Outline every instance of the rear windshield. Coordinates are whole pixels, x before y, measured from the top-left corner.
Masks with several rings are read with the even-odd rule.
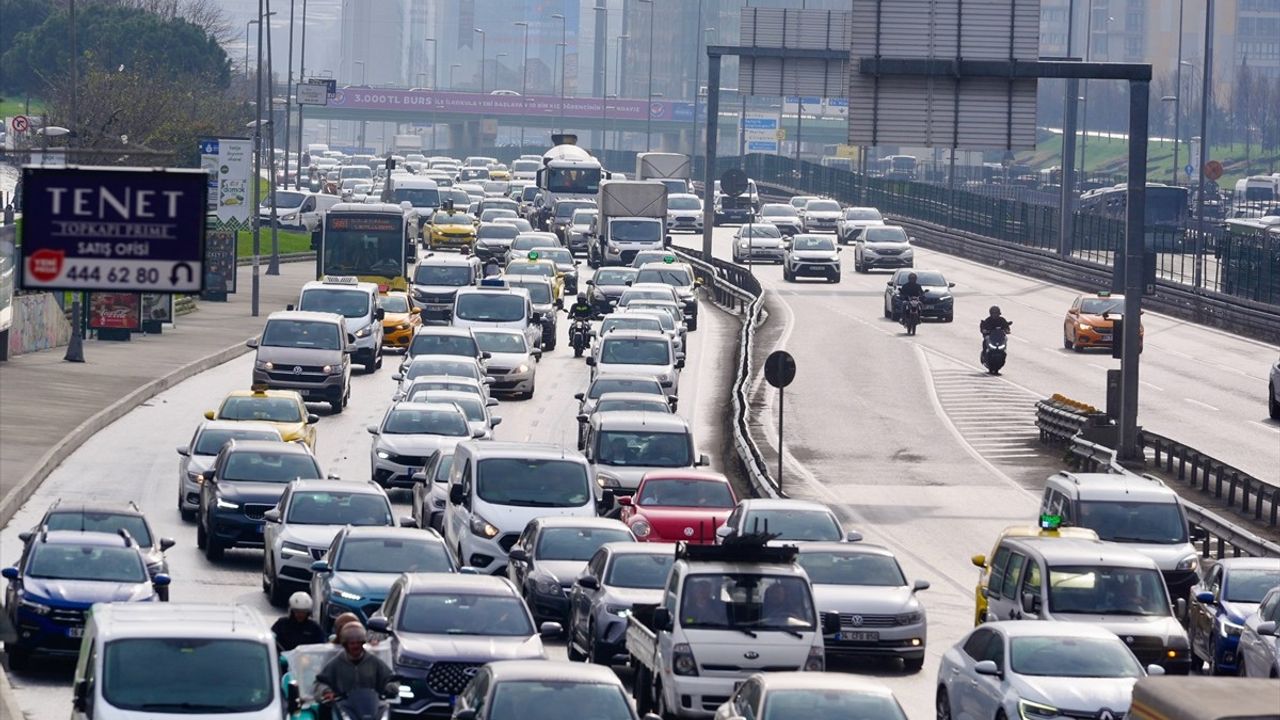
[[[664,587],[669,576],[670,569],[674,561],[674,553],[663,555],[637,554],[616,554],[609,570],[605,584],[614,587],[642,589],[658,589]]]
[[[478,357],[479,353],[473,338],[469,336],[447,335],[439,335],[428,333],[415,334],[409,350],[409,356],[430,354],[455,355]]]
[[[46,519],[45,526],[48,530],[71,530],[109,533],[114,534],[121,529],[125,529],[140,547],[152,547],[152,540],[145,518],[135,515],[116,513],[84,511],[51,513]]]
[[[227,442],[233,439],[260,440],[281,440],[278,432],[263,430],[247,429],[243,430],[225,429],[208,429],[201,433],[192,454],[209,456],[216,455]]]
[[[313,479],[323,477],[312,455],[304,453],[284,453],[249,451],[242,450],[231,454],[219,476],[219,480],[286,483],[296,479]]]

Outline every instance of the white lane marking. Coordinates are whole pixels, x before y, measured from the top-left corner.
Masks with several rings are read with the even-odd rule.
[[[1108,370],[1113,368],[1096,363],[1090,362],[1089,361],[1088,365],[1096,369],[1104,370]]]
[[[1255,420],[1250,420],[1249,422],[1265,429],[1273,432],[1280,433],[1280,426],[1272,425],[1262,422]]]
[[[1184,401],[1199,406],[1203,407],[1212,411],[1219,411],[1219,409],[1213,406],[1203,402],[1197,400],[1192,398],[1184,398]]]
[[[1152,383],[1143,380],[1139,380],[1139,384],[1146,386],[1152,389],[1160,392],[1164,392],[1164,389]]]
[[[1026,339],[1016,335],[1010,335],[1006,336],[1017,342],[1029,345],[1030,341]]]
[[[1057,347],[1042,346],[1040,349],[1046,352],[1057,354],[1061,348]]]

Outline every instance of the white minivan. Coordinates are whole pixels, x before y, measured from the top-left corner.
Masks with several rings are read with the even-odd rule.
[[[684,366],[684,360],[678,356],[669,337],[665,334],[649,331],[618,330],[610,333],[599,341],[599,346],[593,356],[587,358],[586,363],[592,367],[591,379],[606,374],[649,375],[657,379],[668,396],[678,395],[679,372]]]
[[[461,565],[473,567],[486,574],[505,574],[509,552],[529,522],[537,518],[553,516],[595,517],[602,508],[612,504],[611,492],[597,498],[589,466],[584,456],[556,445],[489,441],[463,441],[456,446],[449,481],[449,493],[442,524],[446,543]]]
[[[451,317],[451,325],[456,327],[480,329],[484,328],[516,330],[524,334],[529,348],[539,347],[542,337],[542,314],[534,311],[529,293],[525,288],[508,286],[505,281],[490,278],[481,281],[481,286],[461,288],[456,292]]]
[[[74,676],[72,720],[117,720],[215,716],[219,720],[277,720],[288,715],[280,674],[275,639],[268,624],[254,608],[241,604],[183,603],[102,603],[94,605],[88,619]]]

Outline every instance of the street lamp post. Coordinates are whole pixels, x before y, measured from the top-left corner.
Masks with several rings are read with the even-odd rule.
[[[556,13],[551,16],[554,19],[558,19],[562,26],[562,39],[559,46],[561,59],[560,66],[560,108],[559,129],[562,134],[564,130],[564,113],[565,83],[567,59],[567,42],[566,19],[563,14]],[[600,8],[596,7],[592,10],[603,10],[606,8]]]
[[[646,151],[651,150],[651,128],[653,93],[653,55],[654,33],[654,11],[655,5],[654,0],[639,0],[640,3],[648,5],[650,18],[649,29],[648,72],[646,113]]]
[[[602,62],[601,71],[602,83],[600,92],[602,104],[602,122],[600,132],[600,146],[602,151],[607,149],[607,129],[603,118],[604,106],[607,102],[608,70],[608,42],[607,38],[608,24],[608,8],[596,6],[591,9],[596,12],[604,13],[603,31],[602,35],[604,39],[604,50],[602,54]],[[561,131],[563,131],[563,99],[561,105]]]
[[[366,128],[366,121],[361,118],[358,140],[358,144],[359,148],[356,152],[362,152],[365,146]],[[361,80],[360,85],[363,86],[367,84],[367,66],[365,61],[359,60],[355,60],[352,65],[359,65],[361,69]]]
[[[1193,274],[1193,289],[1199,289],[1203,281],[1204,259],[1204,218],[1205,168],[1210,152],[1210,141],[1207,124],[1209,108],[1212,104],[1212,71],[1214,0],[1206,0],[1204,42],[1200,128],[1200,156],[1197,160],[1198,165],[1197,214],[1197,226],[1194,269]]]
[[[285,146],[284,166],[285,186],[287,188],[290,168],[290,159],[289,154],[292,143],[292,124],[291,126],[293,95],[293,43],[295,22],[294,17],[296,0],[289,0],[290,4],[286,83],[285,94],[285,130],[284,134]],[[299,146],[299,164],[301,159],[301,150]]]
[[[267,19],[266,39],[267,43],[267,105],[268,149],[269,153],[268,170],[269,179],[268,190],[271,208],[270,214],[271,226],[271,251],[266,272],[267,276],[276,276],[280,274],[279,263],[279,245],[277,207],[276,156],[275,128],[274,123],[276,102],[275,104],[272,35],[269,25],[271,21]],[[270,10],[270,0],[265,0],[266,18],[273,17],[277,13]]]
[[[485,94],[485,73],[486,51],[486,34],[483,29],[473,28],[473,32],[480,35],[481,42],[482,46],[481,51],[480,74],[480,93]]]
[[[252,181],[252,206],[251,214],[252,228],[251,315],[255,317],[259,316],[260,293],[261,214],[258,207],[261,184],[262,145],[261,138],[263,95],[261,67],[262,34],[263,26],[261,19],[264,11],[263,0],[258,0],[258,19],[255,21],[258,27],[257,52],[257,70],[255,87],[256,93],[255,117],[253,138],[254,156],[254,171]]]
[[[1182,94],[1181,76],[1183,43],[1183,25],[1185,0],[1179,0],[1178,39],[1177,62],[1175,68],[1174,117],[1173,181],[1174,186],[1178,183],[1180,136],[1180,98]]]
[[[436,38],[425,38],[424,42],[431,44],[432,48],[431,74],[432,78],[431,85],[431,91],[434,93],[438,92],[438,44]],[[434,97],[431,106],[432,144],[433,152],[436,148],[436,102]]]
[[[245,61],[244,65],[245,69],[245,77],[246,83],[249,79],[249,70],[250,66],[249,57],[249,49],[250,45],[249,38],[249,27],[258,24],[258,20],[254,19],[246,22],[245,45]]]
[[[693,133],[690,156],[691,162],[697,157],[698,142],[699,111],[701,90],[700,77],[700,60],[702,49],[707,34],[715,31],[715,28],[704,28],[701,35],[695,37],[695,70],[693,78],[693,94],[694,98],[693,121]],[[702,0],[699,0],[699,24],[701,24],[702,12]],[[708,92],[712,91],[708,87]]]
[[[525,21],[518,21],[513,23],[514,26],[523,27],[524,32],[523,45],[522,73],[521,92],[522,104],[527,93],[527,73],[528,53],[529,23]],[[520,142],[521,152],[523,152],[525,140],[525,128],[526,120],[522,119],[520,133]]]
[[[306,21],[308,0],[303,0],[301,20],[301,32],[298,79],[300,83],[305,76]],[[303,152],[303,106],[298,103],[298,151],[299,155],[295,189],[301,190],[301,160]]]
[[[631,37],[630,33],[625,33],[618,36],[618,41],[615,48],[617,55],[615,62],[616,67],[615,88],[615,93],[609,97],[621,97],[622,93],[622,77],[623,79],[622,63],[623,57],[626,55],[625,48]],[[615,150],[622,150],[622,142],[621,129],[615,130]]]

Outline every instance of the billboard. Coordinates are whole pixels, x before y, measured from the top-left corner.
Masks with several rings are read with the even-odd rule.
[[[85,167],[50,168],[26,167],[23,171],[24,197],[24,226],[22,250],[22,287],[29,289],[85,291],[195,293],[202,288],[207,188],[207,176],[201,170]]]
[[[319,83],[308,83],[298,83],[295,92],[296,100],[299,105],[326,105],[329,97],[327,85]]]
[[[138,293],[124,292],[89,292],[88,328],[98,330],[140,330],[142,321],[142,295]]]
[[[212,174],[207,184],[209,194],[207,204],[208,212],[217,214],[218,223],[237,228],[245,228],[249,226],[251,200],[250,195],[250,181],[252,177],[252,140],[241,138],[204,138],[199,141],[202,171]]]

